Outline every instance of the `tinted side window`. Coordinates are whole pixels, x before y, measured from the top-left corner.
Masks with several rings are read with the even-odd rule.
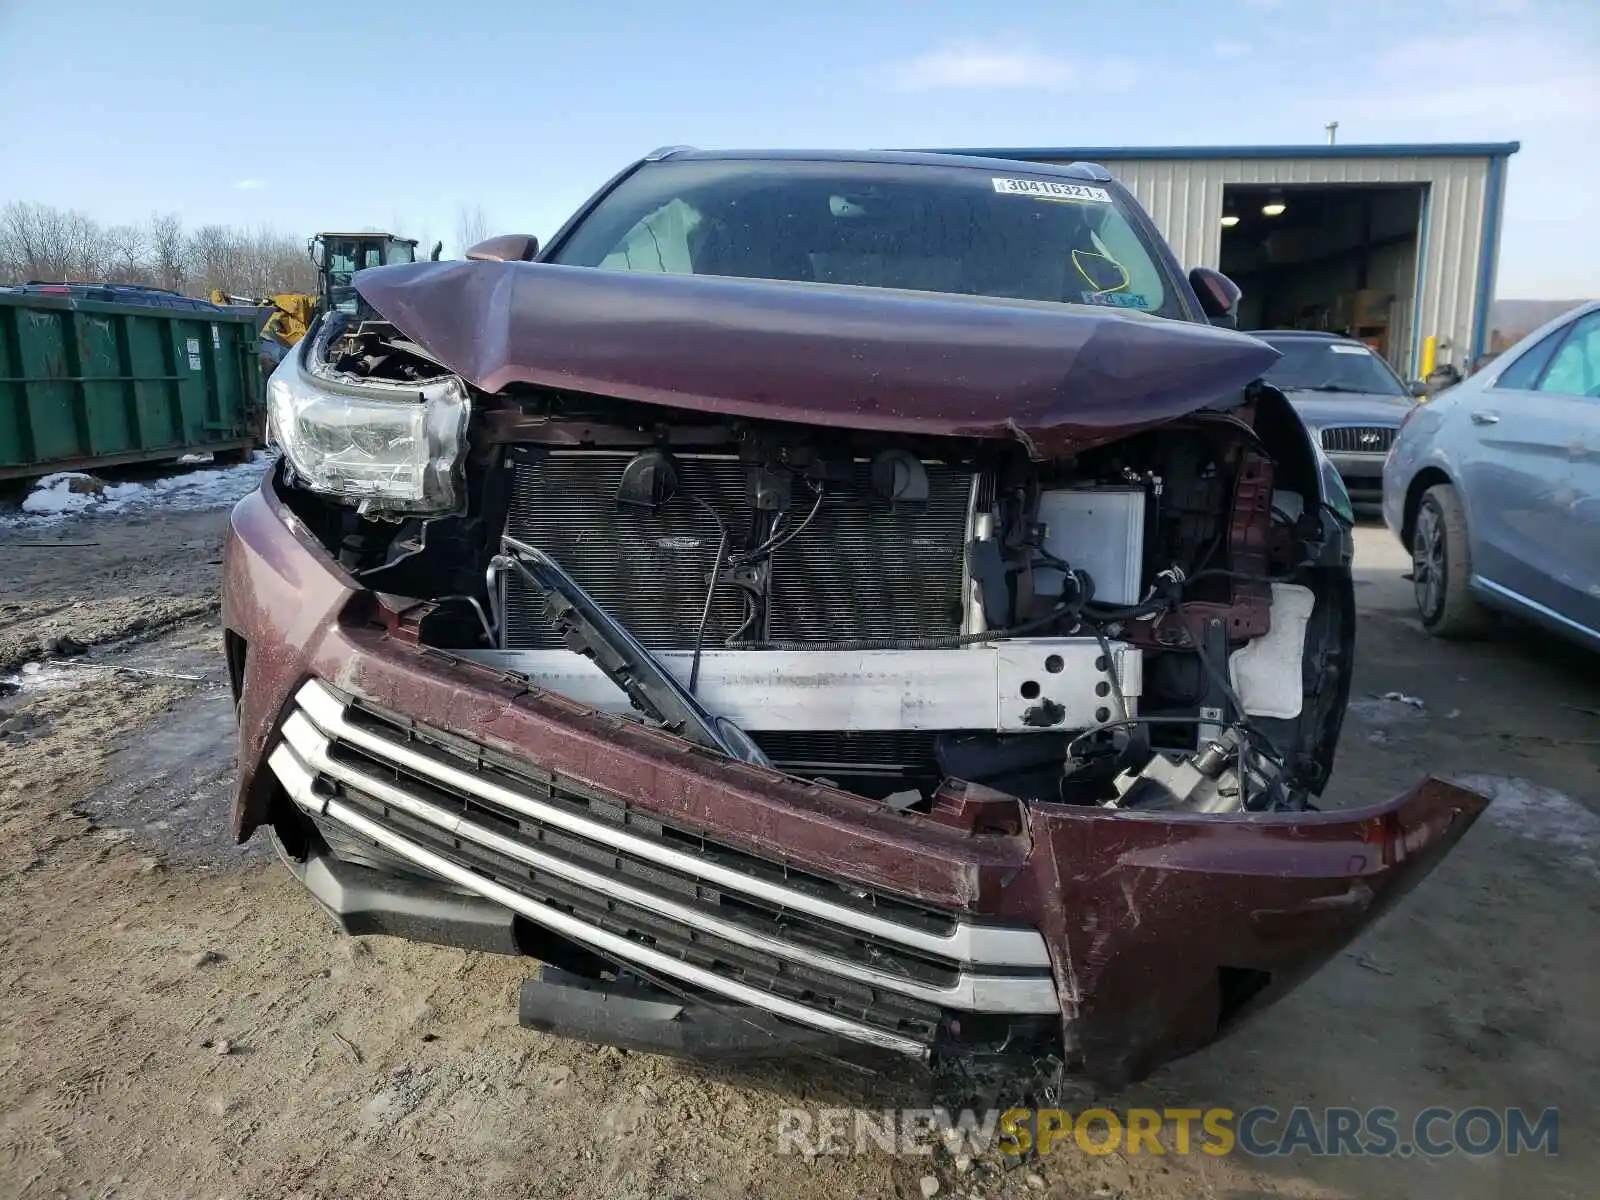
[[[1600,396],[1600,311],[1584,316],[1572,327],[1570,335],[1557,350],[1538,386],[1539,391],[1572,396]]]
[[[1530,390],[1568,331],[1565,325],[1543,339],[1519,358],[1501,374],[1493,386],[1497,388]]]

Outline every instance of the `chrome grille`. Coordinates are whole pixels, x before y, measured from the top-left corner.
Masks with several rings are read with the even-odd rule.
[[[269,762],[292,799],[325,827],[331,822],[441,879],[506,905],[529,919],[618,961],[816,1028],[913,1054],[923,1054],[937,1036],[946,1010],[1017,1014],[1059,1011],[1042,939],[1032,929],[972,924],[959,915],[788,868],[669,825],[589,786],[540,771],[464,739],[358,705],[316,681],[304,685]]]
[[[1340,426],[1322,428],[1321,433],[1322,446],[1325,451],[1348,453],[1387,453],[1393,443],[1397,430],[1391,427],[1373,426]]]
[[[746,499],[745,467],[735,456],[679,455],[680,487],[660,514],[618,509],[615,495],[630,454],[605,451],[564,451],[524,456],[516,465],[506,532],[549,553],[585,591],[651,649],[692,649],[723,524],[733,549],[754,546],[756,514]],[[849,481],[832,485],[810,526],[773,554],[769,630],[745,628],[741,640],[773,639],[818,642],[856,638],[928,637],[960,633],[964,549],[974,476],[943,463],[928,463],[929,502],[892,508],[870,496],[868,463],[852,463]],[[505,649],[549,648],[561,644],[538,602],[514,576],[506,581]],[[746,607],[741,590],[725,580],[713,593],[704,644],[723,645],[746,625]],[[810,512],[810,500],[798,494],[788,518],[792,529]]]

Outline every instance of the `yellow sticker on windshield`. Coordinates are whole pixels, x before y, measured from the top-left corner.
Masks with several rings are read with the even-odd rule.
[[[1051,199],[1072,200],[1111,204],[1113,198],[1107,189],[1087,185],[1049,181],[997,177],[992,179],[994,190],[1001,194],[1023,195]]]

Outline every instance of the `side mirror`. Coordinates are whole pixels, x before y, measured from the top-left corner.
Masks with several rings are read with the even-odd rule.
[[[1207,267],[1195,267],[1189,274],[1189,281],[1199,300],[1203,311],[1213,325],[1233,329],[1238,328],[1238,309],[1242,294],[1241,289],[1230,278],[1218,271]]]
[[[1412,379],[1407,385],[1409,393],[1413,398],[1425,398],[1429,393],[1429,388],[1426,382],[1420,379]]]
[[[474,245],[465,252],[468,260],[508,262],[519,261],[532,261],[540,250],[536,236],[525,234],[504,234],[488,238]]]

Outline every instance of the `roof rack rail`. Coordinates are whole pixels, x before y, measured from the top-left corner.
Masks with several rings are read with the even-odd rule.
[[[1079,160],[1069,164],[1068,169],[1086,173],[1091,178],[1098,182],[1107,182],[1112,181],[1113,177],[1105,167],[1098,163]]]
[[[650,162],[663,161],[681,152],[692,151],[696,148],[688,145],[669,145],[660,147],[646,155],[644,160]]]

